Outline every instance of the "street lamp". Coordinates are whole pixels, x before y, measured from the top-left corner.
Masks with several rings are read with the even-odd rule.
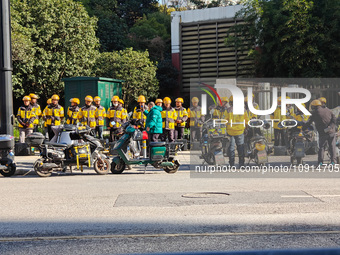
[[[1,14],[0,21],[0,134],[8,134],[13,135],[13,128],[14,120],[13,115],[12,80],[12,71],[13,69],[12,64],[11,41],[11,34],[10,11],[10,0],[1,0],[0,10]]]

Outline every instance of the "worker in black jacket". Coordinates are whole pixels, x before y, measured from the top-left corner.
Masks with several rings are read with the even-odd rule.
[[[307,128],[314,122],[317,130],[319,134],[319,144],[318,161],[318,165],[323,165],[324,152],[328,142],[329,152],[330,152],[331,164],[335,164],[336,160],[336,154],[335,152],[336,148],[335,144],[336,136],[335,137],[336,131],[336,120],[335,116],[327,107],[323,107],[320,100],[315,100],[311,102],[312,114],[306,124],[304,124],[303,129]]]

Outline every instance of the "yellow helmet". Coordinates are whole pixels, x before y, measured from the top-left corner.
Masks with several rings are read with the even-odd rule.
[[[93,97],[89,95],[88,94],[85,98],[85,101],[93,102]]]
[[[326,104],[327,102],[327,101],[325,97],[321,97],[318,99],[321,103]]]
[[[292,99],[288,96],[286,96],[286,99]]]
[[[198,103],[199,101],[200,100],[196,97],[193,97],[192,99],[192,103]]]
[[[124,103],[125,102],[121,99],[120,99],[117,101],[123,105]]]
[[[119,97],[117,96],[113,96],[111,100],[113,102],[114,101],[118,101],[119,99]]]
[[[30,96],[24,96],[22,100],[25,101],[31,101],[31,100]]]
[[[99,96],[95,96],[97,97],[94,97],[94,101],[97,102],[97,101],[101,101],[101,98]]]
[[[221,97],[221,101],[224,102],[229,102],[229,101],[228,97]]]
[[[79,105],[80,104],[80,100],[77,98],[73,98],[69,101],[72,103],[75,103]]]
[[[313,100],[311,103],[311,106],[321,106],[322,105],[321,101],[316,99],[317,100]]]
[[[233,96],[230,96],[229,99],[230,102],[233,102]]]
[[[174,101],[177,102],[184,103],[184,102],[183,98],[178,98]]]
[[[52,95],[51,99],[54,100],[60,100],[60,97],[58,95],[54,94],[55,95]]]
[[[47,104],[51,104],[52,103],[52,99],[50,97],[47,101]]]
[[[164,104],[171,104],[171,99],[169,97],[165,97],[163,100]]]
[[[39,98],[36,94],[30,93],[29,96],[31,99],[38,99]]]
[[[278,97],[278,101],[281,102],[281,97]]]
[[[145,97],[142,95],[140,95],[137,100],[138,103],[142,102],[143,103],[147,102],[146,101]]]
[[[157,104],[158,103],[163,103],[163,100],[161,99],[156,99],[155,103]]]

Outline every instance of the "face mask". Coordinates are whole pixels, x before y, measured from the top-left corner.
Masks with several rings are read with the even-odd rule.
[[[118,103],[116,103],[112,104],[116,107],[118,106]]]

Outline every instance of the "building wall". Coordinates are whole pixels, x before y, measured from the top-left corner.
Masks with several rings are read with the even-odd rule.
[[[226,47],[224,42],[229,28],[242,21],[234,19],[235,13],[241,9],[240,5],[235,6],[221,7],[172,13],[171,35],[172,43],[172,61],[174,66],[180,71],[181,89],[183,93],[189,93],[190,79],[204,79],[242,77],[250,77],[253,73],[253,63],[247,59],[247,52],[235,49],[234,47]],[[248,45],[254,43],[244,39],[243,43]]]

